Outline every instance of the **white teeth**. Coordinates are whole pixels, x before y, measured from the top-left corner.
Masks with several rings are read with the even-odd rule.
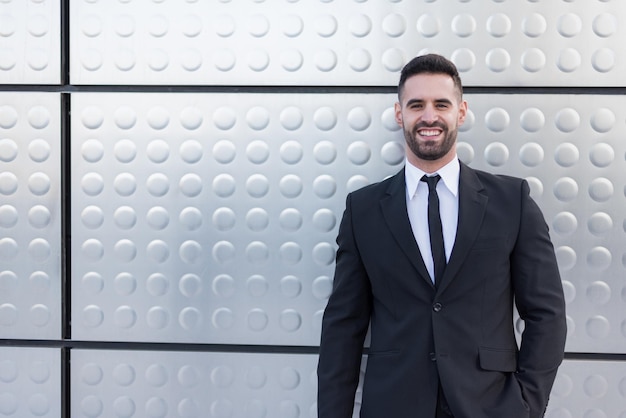
[[[438,136],[440,132],[439,130],[422,130],[418,133],[422,136]]]

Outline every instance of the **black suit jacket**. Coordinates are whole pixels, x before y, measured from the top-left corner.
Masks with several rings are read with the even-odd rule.
[[[434,418],[438,386],[442,387],[455,418],[533,418],[543,416],[554,379],[563,357],[566,333],[564,296],[554,251],[542,213],[530,196],[525,180],[476,171],[461,163],[459,194],[459,219],[455,244],[443,277],[436,288],[432,284],[413,235],[407,213],[404,170],[384,181],[353,192],[348,196],[337,239],[338,246],[333,291],[324,313],[318,369],[318,417],[323,418],[347,418],[352,416],[355,392],[358,383],[364,340],[369,326],[371,337],[362,395],[361,418]],[[517,346],[513,325],[514,300],[525,326],[521,344]]]

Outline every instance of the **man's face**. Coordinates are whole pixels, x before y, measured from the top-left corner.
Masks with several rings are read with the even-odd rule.
[[[451,77],[445,74],[418,74],[407,79],[404,86],[399,103],[395,103],[395,115],[396,121],[403,130],[406,142],[408,160],[414,165],[420,167],[425,163],[440,162],[444,165],[453,159],[456,153],[456,140],[459,126],[464,122],[467,111],[467,103],[463,101]]]

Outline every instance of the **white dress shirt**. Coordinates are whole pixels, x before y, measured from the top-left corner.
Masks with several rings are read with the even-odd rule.
[[[405,167],[407,210],[412,230],[430,276],[434,281],[434,266],[431,249],[428,222],[428,185],[420,179],[424,175],[431,176],[439,173],[441,179],[437,185],[437,192],[440,204],[440,213],[442,224],[446,260],[449,260],[454,245],[458,222],[458,210],[459,206],[458,199],[460,164],[457,157],[435,173],[426,173],[406,161]]]

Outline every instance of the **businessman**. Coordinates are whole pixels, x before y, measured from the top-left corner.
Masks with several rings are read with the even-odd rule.
[[[472,169],[458,160],[456,153],[457,131],[469,112],[455,64],[436,54],[415,57],[401,72],[394,118],[405,133],[406,166],[394,176],[349,194],[338,234],[334,285],[323,319],[318,369],[318,418],[351,418],[365,339],[369,328],[371,339],[364,378],[361,409],[361,418],[536,418],[544,416],[550,392],[564,352],[566,330],[564,297],[553,246],[541,211],[529,195],[528,182],[518,178],[495,175]],[[520,346],[516,343],[513,322],[514,305],[525,323]]]

